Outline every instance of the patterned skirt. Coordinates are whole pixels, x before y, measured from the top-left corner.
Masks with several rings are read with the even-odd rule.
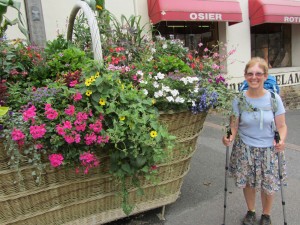
[[[280,189],[280,181],[278,167],[278,156],[275,151],[274,147],[266,148],[262,148],[247,146],[240,138],[236,138],[235,142],[234,142],[230,159],[229,171],[229,175],[235,179],[236,186],[241,188],[245,188],[247,184],[251,187],[257,190],[262,190],[268,194],[273,194]],[[286,171],[286,163],[285,159],[284,152],[280,152],[281,156],[281,171],[283,179],[282,180],[284,186],[288,185],[286,181],[287,176]]]

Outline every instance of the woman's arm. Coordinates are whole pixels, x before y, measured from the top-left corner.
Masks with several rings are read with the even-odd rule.
[[[275,121],[276,127],[278,131],[280,136],[280,140],[279,143],[274,142],[275,149],[278,151],[284,151],[285,147],[285,143],[287,135],[287,126],[285,120],[285,114],[281,114],[275,117]]]

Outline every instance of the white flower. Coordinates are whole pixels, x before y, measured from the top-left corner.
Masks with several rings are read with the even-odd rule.
[[[165,92],[170,92],[171,90],[169,86],[166,86],[162,85],[162,90]]]
[[[199,80],[197,77],[188,77],[188,81],[191,83],[192,83]]]
[[[155,81],[153,84],[154,88],[158,88],[159,87],[159,83]]]
[[[185,102],[184,98],[177,96],[175,100],[175,102],[180,103],[184,103]]]
[[[196,105],[195,101],[192,101],[192,106],[195,107]]]
[[[163,44],[162,48],[165,49],[168,47],[167,44]]]
[[[147,84],[148,82],[144,80],[140,80],[140,83],[143,84]]]
[[[147,95],[148,95],[148,91],[145,89],[143,89],[144,94]]]
[[[144,75],[142,71],[140,69],[139,71],[138,69],[137,74],[143,76]]]
[[[187,78],[183,77],[185,78],[181,78],[180,81],[181,81],[186,85],[188,82]]]
[[[146,61],[150,61],[149,62],[154,58],[152,56]]]
[[[159,91],[154,93],[154,97],[157,98],[164,96],[163,95],[163,91],[159,90]]]
[[[156,49],[155,48],[151,48],[151,52],[154,53],[156,52]]]
[[[170,102],[174,102],[174,98],[172,96],[169,96],[165,98]]]
[[[164,74],[159,72],[156,77],[159,79],[164,79],[165,75]],[[155,77],[155,79],[156,79],[156,78]]]
[[[175,89],[173,90],[171,90],[172,97],[173,95],[174,97],[178,95],[179,95],[179,91]]]

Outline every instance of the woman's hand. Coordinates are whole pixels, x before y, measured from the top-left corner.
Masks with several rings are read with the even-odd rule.
[[[231,135],[228,139],[226,136],[223,136],[222,141],[225,146],[230,146],[232,142],[232,137]]]
[[[283,152],[285,148],[285,142],[282,140],[280,140],[277,144],[275,140],[274,139],[274,145],[276,152]]]

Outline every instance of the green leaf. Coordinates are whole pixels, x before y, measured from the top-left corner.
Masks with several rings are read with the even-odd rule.
[[[131,175],[132,171],[128,163],[124,163],[124,165],[123,163],[121,167],[122,169],[123,170],[128,174]]]
[[[1,106],[0,109],[0,117],[4,116],[8,111],[9,109],[9,107],[7,107]]]

